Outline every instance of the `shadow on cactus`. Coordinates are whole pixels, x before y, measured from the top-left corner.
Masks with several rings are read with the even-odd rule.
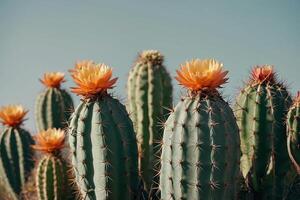
[[[266,65],[254,67],[252,70],[250,79],[237,97],[235,113],[240,131],[241,147],[242,154],[241,163],[241,170],[247,185],[254,193],[254,198],[261,199],[281,199],[286,190],[285,178],[287,173],[290,169],[290,163],[286,146],[286,124],[284,120],[291,102],[291,98],[285,86],[277,80],[276,75],[272,66]]]
[[[33,153],[30,147],[34,142],[29,132],[22,128],[22,124],[25,119],[24,118],[27,112],[22,106],[18,105],[8,105],[10,106],[0,107],[0,122],[4,125],[4,129],[2,131],[0,135],[0,189],[3,193],[1,197],[12,200],[17,200],[33,167],[34,167]]]
[[[70,71],[73,79],[77,86],[72,88],[72,92],[82,97],[80,103],[71,117],[69,128],[69,142],[72,154],[72,163],[76,177],[75,181],[80,190],[81,197],[86,200],[117,199],[133,199],[137,193],[139,184],[138,169],[138,157],[136,141],[132,123],[124,106],[116,99],[109,94],[107,90],[113,88],[118,78],[112,78],[112,69],[104,64],[96,64],[91,61],[85,61],[76,64],[75,68]]]
[[[172,106],[172,91],[171,78],[163,64],[164,59],[160,52],[153,50],[147,50],[149,51],[144,51],[139,54],[135,64],[129,74],[127,86],[128,100],[128,110],[130,113],[130,118],[132,119],[136,133],[139,155],[139,171],[145,185],[145,188],[151,193],[150,195],[153,199],[157,191],[159,178],[157,175],[160,167],[160,148],[163,132],[163,127],[160,126],[165,119],[167,118],[169,113],[168,109]]]
[[[37,96],[35,108],[35,118],[38,131],[46,130],[49,128],[63,128],[67,127],[67,122],[70,116],[74,109],[72,99],[68,92],[60,88],[61,84],[66,81],[64,79],[64,74],[59,72],[52,72],[50,73],[45,73],[43,79],[39,80],[47,87],[44,91]]]
[[[218,90],[228,80],[227,75],[228,72],[223,70],[222,64],[215,60],[203,60],[195,59],[181,65],[181,69],[177,71],[177,82],[188,90],[186,95],[182,97],[180,101],[173,110],[165,123],[162,147],[160,178],[161,199],[167,200],[170,199],[220,199],[218,200],[236,199],[239,191],[239,178],[240,142],[237,125],[232,111],[227,102],[224,101]]]

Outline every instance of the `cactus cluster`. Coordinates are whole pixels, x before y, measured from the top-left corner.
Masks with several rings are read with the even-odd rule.
[[[68,91],[60,87],[65,80],[63,73],[57,72],[45,73],[41,81],[47,88],[36,98],[35,117],[38,133],[33,136],[22,127],[27,111],[20,105],[12,105],[0,107],[0,122],[3,126],[0,133],[0,199],[11,200],[25,199],[50,200],[80,199],[87,200],[140,200],[144,199],[207,200],[236,200],[240,199],[261,200],[295,200],[300,198],[300,93],[292,100],[288,90],[276,75],[273,67],[268,65],[253,67],[249,79],[237,97],[234,112],[222,96],[220,89],[228,80],[228,71],[224,70],[223,64],[213,59],[196,59],[185,62],[180,67],[175,78],[187,91],[174,108],[172,104],[172,89],[171,78],[163,64],[164,58],[159,51],[149,50],[140,53],[129,74],[127,86],[128,97],[127,108],[108,91],[116,85],[117,78],[113,78],[113,69],[104,64],[98,64],[92,61],[80,61],[69,71],[76,86],[71,88],[71,92],[80,96],[80,103],[74,111],[72,99]]]
[[[153,190],[156,186],[152,184],[158,181],[153,178],[158,178],[157,174],[159,169],[160,146],[160,142],[162,138],[163,129],[158,125],[168,117],[169,109],[172,105],[172,91],[171,78],[163,64],[164,59],[160,52],[153,50],[149,50],[140,53],[134,66],[131,70],[129,74],[127,87],[128,95],[128,109],[135,128],[139,154],[139,170],[142,178],[148,191]]]

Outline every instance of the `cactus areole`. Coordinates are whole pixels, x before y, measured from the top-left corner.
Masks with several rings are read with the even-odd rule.
[[[286,135],[286,124],[284,120],[291,102],[291,97],[282,83],[278,82],[273,67],[269,65],[259,66],[253,68],[251,74],[250,79],[237,97],[235,113],[240,131],[241,147],[242,154],[241,161],[241,171],[249,188],[255,192],[255,197],[259,199],[281,199],[285,189],[285,177],[290,168],[290,163],[286,146],[287,142]]]
[[[293,104],[289,110],[288,114],[287,115],[287,127],[288,137],[287,144],[289,156],[298,174],[300,175],[300,92],[299,90]]]
[[[4,126],[4,128],[0,134],[0,189],[5,191],[8,199],[13,199],[15,200],[19,198],[19,195],[34,165],[33,153],[30,147],[33,143],[30,133],[21,127],[22,123],[27,112],[22,106],[18,105],[8,105],[10,106],[0,107],[0,121]]]
[[[69,128],[69,142],[72,152],[72,162],[76,177],[75,181],[79,187],[82,198],[94,200],[109,199],[133,199],[137,191],[139,181],[138,176],[138,157],[136,141],[132,123],[124,106],[116,99],[111,96],[106,90],[113,88],[118,78],[112,78],[112,69],[104,64],[96,64],[91,61],[79,62],[71,72],[73,79],[77,86],[71,89],[74,93],[81,96],[82,100],[71,117]]]
[[[182,98],[173,110],[165,123],[162,147],[160,178],[161,199],[204,199],[236,199],[239,188],[239,163],[240,157],[238,128],[232,111],[227,102],[224,101],[217,89],[229,80],[226,76],[228,72],[223,70],[222,64],[215,60],[201,60],[197,59],[184,63],[177,72],[176,80],[184,87],[188,89],[188,94]]]
[[[163,64],[164,59],[160,52],[155,50],[147,50],[140,53],[136,61],[129,74],[127,85],[128,101],[128,109],[135,128],[136,136],[138,144],[139,158],[139,170],[145,186],[146,190],[153,192],[151,195],[156,192],[154,188],[157,188],[158,178],[157,173],[159,169],[160,159],[159,161],[160,153],[160,143],[162,139],[163,130],[160,123],[167,118],[169,113],[169,109],[172,105],[172,89],[171,78],[164,65]]]
[[[65,128],[69,119],[70,115],[73,110],[73,104],[71,96],[65,90],[60,88],[61,84],[65,81],[63,73],[59,72],[53,72],[49,73],[45,73],[43,78],[39,80],[46,86],[46,89],[41,92],[37,97],[35,107],[35,117],[37,128],[39,132],[46,130],[49,128]]]

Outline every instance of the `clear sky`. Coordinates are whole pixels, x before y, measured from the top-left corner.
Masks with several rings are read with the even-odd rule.
[[[233,101],[238,89],[247,77],[251,66],[261,64],[273,64],[280,77],[287,82],[293,95],[300,87],[300,37],[300,0],[250,0],[246,1],[236,0],[179,1],[171,0],[155,0],[149,1],[135,0],[127,1],[53,0],[49,1],[37,0],[18,1],[14,0],[0,0],[0,105],[15,103],[22,104],[30,110],[26,125],[30,130],[35,131],[33,112],[35,97],[43,88],[38,80],[44,72],[57,71],[67,72],[74,65],[75,61],[82,59],[92,59],[98,62],[103,62],[113,67],[115,76],[120,77],[114,92],[125,99],[126,95],[125,86],[128,72],[138,52],[144,49],[158,49],[165,55],[165,64],[174,78],[178,65],[191,58],[214,58],[224,63],[224,67],[229,70],[230,81],[223,90],[226,97]],[[176,104],[180,93],[180,87],[173,81],[176,90],[174,95]],[[68,88],[73,85],[68,73],[67,82],[63,87]],[[77,105],[79,98],[74,96]]]

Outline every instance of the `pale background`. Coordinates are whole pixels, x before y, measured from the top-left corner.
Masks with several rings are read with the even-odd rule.
[[[259,64],[273,64],[281,78],[287,82],[293,95],[300,87],[299,73],[300,69],[300,0],[294,0],[255,0],[243,1],[239,0],[215,1],[191,1],[159,0],[145,1],[139,0],[125,1],[34,0],[0,0],[0,105],[19,103],[30,109],[29,119],[25,124],[31,131],[35,131],[33,112],[35,97],[44,87],[37,81],[45,71],[66,71],[73,67],[75,61],[82,59],[92,59],[98,62],[104,62],[114,68],[114,75],[120,78],[114,91],[121,97],[126,98],[125,86],[128,72],[138,52],[144,49],[158,49],[164,54],[166,59],[165,63],[173,77],[180,63],[192,58],[214,58],[223,62],[226,69],[230,71],[230,79],[223,91],[226,98],[233,102],[238,89],[247,77],[251,66]],[[175,104],[180,94],[180,87],[173,81],[175,89]],[[73,85],[68,73],[67,78],[68,82],[63,87],[68,88]],[[74,96],[77,105],[79,98]]]

